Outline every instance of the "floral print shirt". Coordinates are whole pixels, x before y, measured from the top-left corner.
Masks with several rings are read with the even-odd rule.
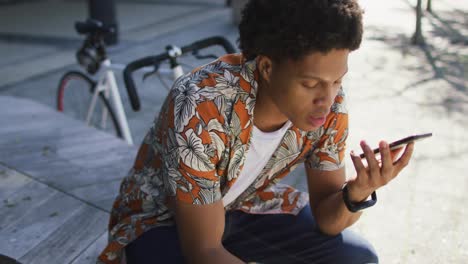
[[[133,167],[121,183],[120,191],[113,205],[109,225],[109,242],[98,258],[98,263],[121,263],[124,247],[146,231],[154,227],[174,224],[173,213],[169,208],[168,197],[174,197],[179,201],[194,204],[210,204],[220,200],[234,183],[242,170],[246,153],[249,148],[258,83],[258,72],[256,68],[256,60],[246,61],[241,54],[229,54],[198,68],[176,80],[164,103],[158,116],[141,144]],[[278,182],[301,163],[318,170],[335,170],[343,167],[345,144],[348,131],[348,118],[344,103],[344,92],[340,90],[324,125],[315,131],[302,131],[293,125],[288,130],[270,160],[255,180],[226,210],[242,210],[248,213],[259,214],[285,213],[296,214],[308,203],[308,194],[297,190],[290,186]]]

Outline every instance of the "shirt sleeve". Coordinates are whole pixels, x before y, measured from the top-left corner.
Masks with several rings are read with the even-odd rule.
[[[306,160],[306,164],[309,168],[328,171],[332,171],[344,167],[344,158],[346,146],[346,141],[348,134],[348,114],[345,103],[345,95],[342,88],[340,89],[325,123],[320,129],[311,133],[311,134],[315,141],[314,145]]]
[[[160,125],[162,137],[161,145],[163,177],[166,192],[171,196],[175,196],[177,200],[192,204],[211,204],[221,199],[220,180],[216,167],[221,153],[225,147],[223,128],[216,105],[212,102],[206,101],[198,94],[199,87],[195,84],[190,82],[189,78],[183,78],[177,80],[166,101],[162,115],[163,121]]]

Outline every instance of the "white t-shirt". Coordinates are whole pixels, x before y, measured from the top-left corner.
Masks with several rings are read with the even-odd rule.
[[[246,190],[261,172],[281,142],[282,139],[292,123],[288,120],[279,130],[271,132],[264,132],[253,126],[252,136],[250,146],[246,156],[244,166],[238,178],[222,199],[224,206],[227,206]]]

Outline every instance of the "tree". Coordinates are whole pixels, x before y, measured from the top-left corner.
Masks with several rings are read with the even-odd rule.
[[[414,34],[412,38],[412,43],[416,45],[423,45],[424,43],[424,38],[422,34],[422,27],[421,23],[422,17],[422,0],[417,0],[416,13],[416,29]]]
[[[432,13],[432,0],[428,0],[427,2],[426,9],[428,12]]]

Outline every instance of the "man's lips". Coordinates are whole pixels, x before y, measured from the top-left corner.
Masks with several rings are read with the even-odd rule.
[[[315,127],[317,127],[321,126],[325,123],[326,119],[326,116],[315,117],[313,116],[309,116],[308,119],[309,123]]]

